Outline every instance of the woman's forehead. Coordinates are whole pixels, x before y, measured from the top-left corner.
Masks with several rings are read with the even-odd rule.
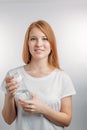
[[[30,32],[30,36],[45,36],[45,35],[40,29],[35,27],[36,28],[32,28]]]

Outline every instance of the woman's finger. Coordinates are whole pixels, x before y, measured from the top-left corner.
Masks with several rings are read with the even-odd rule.
[[[19,99],[19,101],[18,99],[19,103],[29,104],[33,104],[33,101],[31,100],[27,100]]]
[[[6,83],[11,82],[11,80],[15,77],[11,76],[9,76],[5,79]]]

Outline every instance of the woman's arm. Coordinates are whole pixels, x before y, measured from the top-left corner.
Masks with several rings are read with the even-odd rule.
[[[10,97],[10,96],[6,94],[5,97],[4,106],[2,112],[3,117],[6,123],[11,124],[15,119],[17,115],[17,111],[15,102],[13,97]]]
[[[5,95],[4,106],[2,112],[2,116],[3,114],[4,120],[7,122],[5,123],[11,124],[15,119],[17,115],[16,103],[15,102],[14,97],[16,90],[17,92],[18,87],[19,87],[17,82],[12,82],[13,77],[11,76],[10,76],[6,78],[6,87],[7,93]]]
[[[67,126],[69,125],[72,117],[72,97],[70,96],[68,97],[66,97],[61,100],[61,107],[60,112],[54,110],[48,106],[46,105],[44,105],[42,113],[46,118],[56,124],[56,125]]]

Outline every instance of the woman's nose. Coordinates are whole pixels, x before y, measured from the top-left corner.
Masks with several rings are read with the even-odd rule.
[[[41,39],[38,39],[37,42],[38,47],[39,46],[43,45],[43,43]]]

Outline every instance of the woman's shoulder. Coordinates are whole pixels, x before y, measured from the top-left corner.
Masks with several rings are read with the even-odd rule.
[[[8,71],[8,73],[12,73],[13,71],[13,73],[17,71],[20,71],[21,72],[24,66],[25,65],[20,65],[22,66],[19,66],[12,68]]]
[[[60,69],[56,69],[56,71],[57,75],[61,77],[61,78],[66,80],[69,79],[70,79],[70,75],[65,71]]]

